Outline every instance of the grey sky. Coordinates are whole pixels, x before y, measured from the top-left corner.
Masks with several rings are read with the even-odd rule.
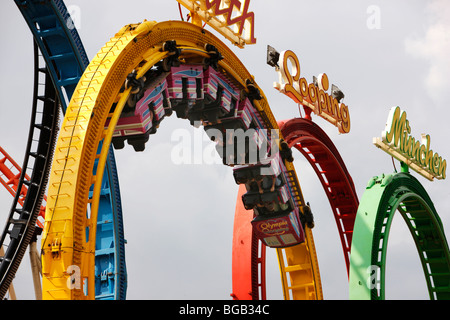
[[[358,0],[283,1],[252,0],[250,8],[256,15],[256,45],[233,49],[264,91],[276,118],[280,120],[298,116],[297,105],[274,89],[272,85],[277,79],[276,71],[265,63],[268,43],[279,51],[291,49],[299,56],[302,76],[309,80],[323,72],[345,92],[344,102],[349,106],[352,127],[349,134],[339,136],[337,128],[318,118],[313,118],[331,137],[341,154],[354,181],[360,199],[369,178],[375,175],[393,172],[391,158],[373,146],[371,138],[380,136],[391,107],[398,105],[407,112],[414,138],[425,132],[431,135],[431,148],[450,161],[446,104],[449,99],[450,47],[450,5],[445,1],[364,1]],[[187,122],[173,116],[163,121],[156,135],[151,136],[144,152],[136,154],[130,146],[116,152],[122,196],[127,244],[128,299],[231,299],[231,242],[237,187],[232,176],[232,169],[219,165],[177,165],[172,163],[170,153],[176,142],[170,141],[173,130],[181,128],[194,132]],[[0,111],[0,144],[21,164],[26,140],[32,89],[32,37],[14,1],[4,1],[0,15],[1,41],[3,48],[0,55],[2,69],[0,92],[3,99]],[[180,20],[177,1],[132,0],[111,5],[111,1],[66,0],[76,12],[80,35],[90,58],[125,24],[148,20]],[[320,267],[325,299],[348,299],[348,287],[344,260],[332,212],[319,182],[305,160],[295,152],[295,164],[304,196],[311,204],[316,222],[314,234]],[[428,299],[426,286],[418,257],[412,239],[400,218],[395,217],[388,248],[387,299]],[[450,203],[448,180],[431,182],[414,173],[426,188],[440,215],[447,235],[450,228],[450,218],[447,213]],[[275,252],[269,249],[268,274],[268,298],[281,299],[282,294]],[[15,283],[18,298],[34,299],[28,261],[26,258],[19,270]],[[0,190],[0,211],[8,212],[12,198],[5,190]],[[378,11],[380,24],[373,28],[373,14]]]

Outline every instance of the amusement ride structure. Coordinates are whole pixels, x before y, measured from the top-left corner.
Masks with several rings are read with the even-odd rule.
[[[143,151],[150,135],[155,134],[165,118],[172,116],[188,120],[196,127],[202,126],[239,186],[234,222],[232,262],[232,297],[237,300],[266,299],[265,267],[267,247],[277,251],[284,299],[316,300],[324,298],[312,230],[314,223],[313,213],[302,192],[293,163],[292,148],[296,149],[307,159],[317,176],[329,201],[339,234],[349,279],[350,299],[384,299],[385,260],[390,226],[394,212],[400,212],[412,234],[422,263],[431,299],[450,299],[450,254],[442,225],[428,193],[409,172],[408,165],[415,170],[420,166],[405,156],[396,154],[402,165],[402,172],[376,177],[370,180],[362,198],[358,199],[352,177],[332,140],[312,119],[313,114],[324,118],[344,134],[350,131],[350,110],[342,101],[343,93],[322,74],[309,83],[300,74],[298,59],[290,49],[279,53],[269,46],[267,62],[280,74],[275,88],[302,106],[305,116],[283,121],[275,119],[265,95],[251,74],[228,46],[203,27],[207,24],[240,48],[255,42],[253,13],[249,11],[250,1],[177,1],[189,11],[190,21],[147,21],[129,24],[117,31],[90,62],[87,57],[63,1],[15,0],[35,39],[35,83],[29,139],[22,168],[0,147],[0,180],[15,198],[3,231],[0,246],[6,249],[0,255],[0,296],[4,297],[27,248],[32,246],[36,259],[32,260],[37,299],[125,299],[127,284],[121,199],[113,149],[122,149],[126,142],[137,151]],[[445,160],[436,156],[436,168],[433,177],[445,178]],[[61,108],[65,118],[58,129],[58,114]],[[41,253],[34,247],[39,236],[41,240]],[[396,142],[404,131],[399,130]],[[398,118],[395,127],[402,126]]]

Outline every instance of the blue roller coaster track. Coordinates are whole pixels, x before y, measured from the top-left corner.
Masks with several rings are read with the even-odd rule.
[[[77,31],[63,0],[14,0],[28,25],[45,62],[45,69],[40,68],[40,72],[45,72],[50,78],[64,114],[81,75],[90,62]],[[114,155],[112,146],[109,151],[109,155],[102,186],[97,232],[95,264],[96,286],[96,300],[122,300],[126,298],[127,280],[125,258],[124,237],[120,191]],[[0,279],[13,278],[14,274],[9,274],[8,278],[3,275]],[[42,97],[34,97],[48,102],[49,98]],[[2,262],[12,263],[5,257]],[[8,234],[12,233],[5,228]],[[3,234],[2,241],[6,237]]]

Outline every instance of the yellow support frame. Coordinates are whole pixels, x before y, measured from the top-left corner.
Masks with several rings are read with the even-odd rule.
[[[252,76],[230,49],[209,32],[193,24],[177,21],[171,21],[159,23],[146,21],[140,24],[131,24],[123,27],[99,52],[85,71],[75,91],[66,113],[55,150],[49,185],[45,224],[42,239],[43,299],[95,299],[94,263],[95,255],[95,240],[99,194],[103,170],[114,129],[130,90],[119,93],[128,74],[135,70],[138,79],[157,62],[170,54],[161,50],[164,41],[175,40],[179,46],[193,48],[189,52],[198,51],[202,55],[204,44],[213,44],[225,58],[219,62],[219,66],[228,72],[239,83],[245,88],[246,80],[253,80]],[[284,250],[287,266],[278,254],[286,299],[290,290],[294,299],[322,299],[322,291],[316,254],[311,230],[306,229],[306,243]],[[263,98],[254,105],[266,123],[267,129],[278,129],[277,123],[271,111],[266,98],[260,89]],[[303,200],[293,165],[287,162],[286,166],[293,176],[292,181],[296,186],[297,201],[301,204]],[[92,175],[95,159],[98,159],[97,176]],[[95,194],[90,202],[88,195],[92,187]],[[102,142],[102,151],[97,155],[98,145]],[[114,112],[110,114],[112,104],[117,102]],[[106,120],[111,122],[105,130]],[[285,281],[289,275],[290,285]]]

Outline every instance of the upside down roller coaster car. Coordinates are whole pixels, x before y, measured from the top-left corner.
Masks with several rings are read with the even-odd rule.
[[[257,88],[251,81],[251,76],[247,73],[246,77],[242,77],[243,71],[238,69],[238,73],[241,77],[239,80],[241,87],[246,87],[247,99],[240,99],[239,107],[235,109],[234,113],[230,112],[222,117],[220,122],[216,123],[207,123],[207,117],[203,122],[205,128],[218,129],[222,132],[226,132],[226,129],[235,128],[249,129],[251,121],[254,121],[253,127],[257,132],[259,137],[254,136],[253,138],[255,142],[261,142],[268,139],[264,137],[266,133],[261,128],[277,127],[268,107],[264,97],[259,92]],[[234,76],[236,71],[234,70],[230,70],[228,63],[226,65],[219,61],[223,58],[217,49],[213,46],[208,44],[203,48],[184,48],[186,55],[188,50],[195,51],[197,55],[201,57],[197,61],[203,60],[203,61],[211,70],[215,70],[220,63],[222,70],[227,69]],[[288,183],[292,187],[291,191],[297,203],[301,203],[302,201],[300,189],[293,173],[293,167],[289,163],[285,163],[289,173],[286,178]],[[165,110],[165,116],[170,115],[170,109],[167,105],[168,100],[164,99],[163,102],[163,106]],[[68,81],[59,80],[58,84],[62,87],[57,87],[59,91],[65,84],[66,88],[71,87]],[[161,110],[159,100],[155,103],[156,109],[153,105],[152,107],[160,117],[162,115],[158,112]],[[44,20],[39,20],[38,24],[40,29],[43,30],[47,27]],[[131,69],[131,73],[126,77],[133,85],[137,85],[133,81],[133,73]],[[52,10],[56,7],[61,7],[61,1],[54,1],[56,5],[54,6],[50,6]],[[308,256],[316,254],[312,251],[306,255],[312,261],[312,265],[314,265],[314,258]],[[44,41],[51,41],[44,38],[44,32],[41,34],[37,34],[38,39],[44,39]],[[166,59],[162,62],[170,62],[170,64],[176,63],[176,59]],[[29,14],[24,12],[24,16],[31,21],[34,17],[29,17]],[[191,112],[191,120],[197,120],[192,110]],[[312,235],[307,233],[307,237],[310,243],[312,240]],[[314,296],[314,288],[307,296],[311,297],[311,292]],[[67,92],[71,93],[74,88],[70,88]],[[240,118],[239,122],[234,121],[236,117]],[[212,99],[209,99],[209,103],[216,102]],[[252,106],[254,105],[249,101],[252,100],[257,110]],[[155,130],[155,127],[160,123],[156,123],[152,130]],[[175,49],[170,49],[173,51],[178,51],[175,45]],[[316,293],[320,298],[320,290]],[[127,102],[134,102],[130,98]],[[216,44],[223,47],[218,41]],[[144,100],[140,106],[145,105]],[[43,13],[48,11],[47,9],[41,12]],[[57,63],[54,67],[60,67]],[[60,11],[65,12],[63,7]],[[176,110],[175,104],[172,109]],[[236,83],[229,83],[232,85],[236,85]],[[70,77],[70,75],[65,73],[66,76]],[[27,9],[24,7],[19,7],[22,9]],[[227,50],[221,50],[221,52],[225,52]],[[176,66],[171,66],[171,68],[176,68]],[[149,94],[145,96],[151,96],[151,92]],[[232,105],[236,102],[232,100]],[[63,18],[67,15],[62,14]],[[159,121],[162,117],[155,120]],[[281,149],[282,153],[286,150]],[[75,32],[71,28],[72,32],[68,34]],[[255,116],[252,117],[252,111]],[[318,276],[318,272],[316,272],[316,277]],[[160,89],[165,92],[164,88]],[[223,95],[219,92],[219,96]],[[207,99],[203,99],[204,103]],[[152,126],[154,123],[152,118],[152,120]],[[170,43],[170,40],[165,41]],[[207,54],[205,54],[205,48],[206,50]],[[229,52],[227,52],[228,56],[229,58]],[[254,101],[256,97],[258,100]],[[238,77],[233,78],[236,80]],[[312,281],[318,281],[317,279]],[[130,107],[132,108],[132,103]],[[223,144],[223,139],[221,143]]]
[[[279,150],[271,146],[279,146],[277,139],[269,130],[278,128],[265,99],[261,94],[255,94],[257,88],[248,72],[230,50],[211,34],[192,24],[180,22],[167,22],[157,23],[148,21],[143,23],[127,25],[115,35],[97,55],[86,70],[75,91],[64,120],[56,148],[54,165],[50,179],[49,198],[53,199],[47,205],[47,226],[44,230],[42,246],[43,253],[44,297],[49,298],[93,298],[94,285],[91,265],[94,260],[92,254],[95,243],[95,228],[89,227],[97,218],[99,190],[98,182],[102,176],[106,153],[124,111],[136,102],[135,110],[136,128],[144,124],[140,122],[146,106],[153,115],[162,104],[156,102],[165,99],[163,92],[167,92],[167,108],[171,107],[179,117],[189,119],[194,122],[199,120],[206,126],[220,126],[222,116],[231,127],[247,126],[251,133],[243,150],[245,156],[235,157],[230,163],[226,158],[230,153],[225,138],[215,140],[218,145],[225,144],[224,163],[232,166],[245,164],[242,160],[249,157],[256,145],[258,154],[274,157]],[[293,176],[293,168],[291,163],[279,160],[278,164],[286,182],[283,191],[292,202],[291,209],[296,213],[284,221],[296,235],[283,245],[295,245],[303,242],[299,213],[295,208],[302,204],[297,183]],[[66,288],[68,278],[67,267],[72,265],[79,266],[81,276],[86,284],[86,288]],[[142,103],[155,88],[162,88],[148,102]],[[92,201],[87,202],[88,189],[93,190]],[[169,72],[166,78],[167,91],[162,79],[165,72]],[[86,206],[91,205],[90,216],[86,217]],[[90,173],[96,160],[96,175]],[[278,204],[286,204],[286,199],[279,198]],[[71,219],[71,228],[67,228],[67,218]],[[216,58],[217,63],[209,63]],[[257,162],[265,159],[257,157]]]
[[[303,228],[300,223],[300,214],[289,193],[289,187],[281,167],[285,167],[278,151],[273,150],[272,160],[267,159],[271,152],[269,140],[275,137],[268,134],[259,120],[249,95],[232,82],[229,75],[219,69],[217,65],[205,64],[204,57],[197,62],[198,58],[194,53],[199,52],[191,49],[177,49],[176,41],[170,41],[170,46],[164,42],[162,50],[169,48],[177,53],[176,58],[172,55],[159,62],[138,79],[135,69],[128,76],[120,92],[130,88],[130,93],[114,131],[112,143],[122,149],[125,138],[138,151],[143,151],[150,134],[156,133],[156,128],[166,115],[172,115],[172,107],[179,118],[189,119],[193,126],[203,124],[209,137],[216,142],[216,149],[226,165],[239,165],[237,171],[241,177],[236,182],[246,184],[249,191],[243,198],[246,209],[250,207],[249,198],[257,216],[253,222],[255,229],[268,247],[282,247],[294,245],[304,242]],[[262,180],[257,182],[260,186],[256,193],[251,189],[255,178],[245,174],[257,174]],[[268,179],[274,182],[273,187],[265,188],[261,187],[261,183]],[[203,54],[207,55],[212,46],[206,43]],[[111,123],[107,120],[105,130]],[[241,176],[246,176],[247,184]],[[267,173],[261,173],[263,167]],[[275,180],[279,182],[275,189]],[[184,61],[180,62],[180,54]],[[117,107],[113,103],[112,110]]]
[[[45,262],[47,294],[52,297],[65,296],[68,290],[61,290],[61,285],[73,266],[81,267],[86,286],[72,291],[72,297],[92,297],[94,278],[91,273],[93,245],[96,253],[95,289],[97,298],[106,298],[98,290],[110,273],[96,270],[102,265],[96,239],[90,237],[103,227],[99,220],[102,197],[113,181],[98,183],[103,174],[110,175],[110,170],[103,172],[108,147],[110,142],[118,149],[123,148],[125,139],[138,151],[142,151],[151,134],[155,133],[162,120],[174,111],[179,118],[188,119],[195,126],[203,125],[223,160],[224,164],[232,166],[236,183],[241,184],[239,197],[245,210],[252,210],[253,235],[266,245],[286,250],[288,266],[280,265],[282,273],[291,273],[291,287],[284,284],[285,296],[287,290],[297,291],[293,296],[321,298],[319,274],[299,277],[312,279],[312,283],[300,284],[295,272],[305,271],[306,263],[294,265],[302,249],[307,248],[311,266],[316,263],[310,229],[314,224],[309,204],[305,204],[292,166],[291,146],[296,147],[309,161],[318,174],[331,203],[339,230],[348,268],[351,243],[356,249],[361,241],[352,242],[355,208],[358,202],[352,181],[333,145],[305,118],[279,124],[283,132],[278,136],[267,130],[277,128],[264,97],[243,67],[218,40],[207,34],[199,41],[197,37],[200,29],[192,32],[196,27],[179,26],[176,36],[161,36],[161,30],[168,31],[163,24],[146,23],[126,26],[119,33],[117,45],[105,46],[115,52],[111,55],[107,52],[98,66],[94,63],[84,76],[85,83],[78,83],[81,74],[69,74],[75,69],[69,53],[55,53],[50,35],[62,36],[64,29],[53,25],[53,16],[37,10],[38,16],[34,18],[22,1],[16,1],[26,17],[47,62],[57,55],[62,64],[52,62],[47,70],[37,69],[53,80],[53,86],[47,80],[45,96],[37,97],[47,110],[54,109],[64,89],[67,99],[74,93],[77,98],[83,100],[112,91],[115,99],[106,103],[102,99],[89,112],[90,104],[85,105],[74,100],[66,117],[64,130],[71,133],[71,138],[82,140],[80,144],[64,145],[63,137],[57,147],[60,157],[67,150],[66,156],[71,155],[71,148],[80,146],[89,153],[81,157],[79,162],[85,177],[90,177],[83,166],[92,162],[90,188],[87,203],[70,193],[52,194],[56,198],[48,212],[61,216],[66,204],[79,208],[72,218],[76,239],[82,239],[81,243],[70,246],[70,230],[61,231],[62,219],[47,216],[47,220],[58,225],[52,229],[47,225],[44,242],[48,243]],[[448,298],[449,255],[440,222],[428,198],[423,199],[413,192],[404,194],[407,183],[396,189],[391,197],[382,228],[389,227],[392,211],[397,207],[413,232],[423,262],[431,297]],[[20,214],[20,219],[10,219],[5,231],[11,235],[10,249],[19,249],[19,257],[15,260],[2,288],[11,278],[20,260],[22,246],[16,246],[24,234],[25,218],[34,221],[45,181],[35,182],[23,173],[14,188],[22,190],[17,196],[23,209],[14,209],[12,214]],[[48,116],[48,125],[31,124],[41,131],[40,141],[48,143],[50,148],[27,152],[27,156],[35,157],[35,173],[43,168],[38,180],[44,178],[52,144],[45,128],[54,129],[54,112],[44,112]],[[134,47],[128,41],[140,42],[160,27],[158,40],[152,39],[147,50]],[[394,180],[409,180],[399,176],[382,177],[369,183],[368,190],[379,184],[387,187]],[[61,0],[47,2],[63,20],[68,18]],[[87,190],[81,181],[54,178],[55,184],[61,186],[73,183]],[[86,142],[77,129],[97,133],[96,140]],[[2,259],[0,269],[7,270],[11,261],[6,257],[16,253],[10,250]],[[53,170],[53,176],[70,176],[69,170]],[[82,60],[81,71],[86,66],[83,54],[74,49],[74,56]],[[384,297],[383,287],[381,291],[371,291],[372,297]],[[79,215],[81,206],[89,213],[86,220]],[[85,85],[90,75],[99,85]],[[119,78],[105,80],[103,71]],[[380,219],[377,215],[374,230],[378,232]],[[434,223],[433,232],[429,232],[429,222]],[[371,249],[375,252],[380,245],[376,242]],[[29,210],[24,198],[34,205]],[[87,237],[79,236],[84,226]],[[30,1],[31,8],[42,3]],[[370,261],[378,265],[384,266],[383,261]],[[78,38],[71,28],[72,40]],[[117,54],[122,56],[122,61],[115,61]],[[359,214],[359,219],[366,223],[364,215]],[[31,188],[25,194],[23,184]],[[123,54],[125,48],[135,52]],[[358,237],[362,229],[356,227]],[[51,281],[48,275],[57,275]],[[263,278],[257,286],[263,287]],[[86,118],[91,111],[91,121]],[[265,255],[261,253],[258,264]],[[135,51],[144,52],[140,57]],[[96,145],[98,152],[91,152]],[[71,125],[70,116],[76,123]],[[431,217],[423,218],[424,212]],[[76,263],[67,267],[69,261]],[[61,101],[65,110],[65,99]],[[104,121],[104,132],[100,128]],[[68,195],[69,201],[62,200]]]

